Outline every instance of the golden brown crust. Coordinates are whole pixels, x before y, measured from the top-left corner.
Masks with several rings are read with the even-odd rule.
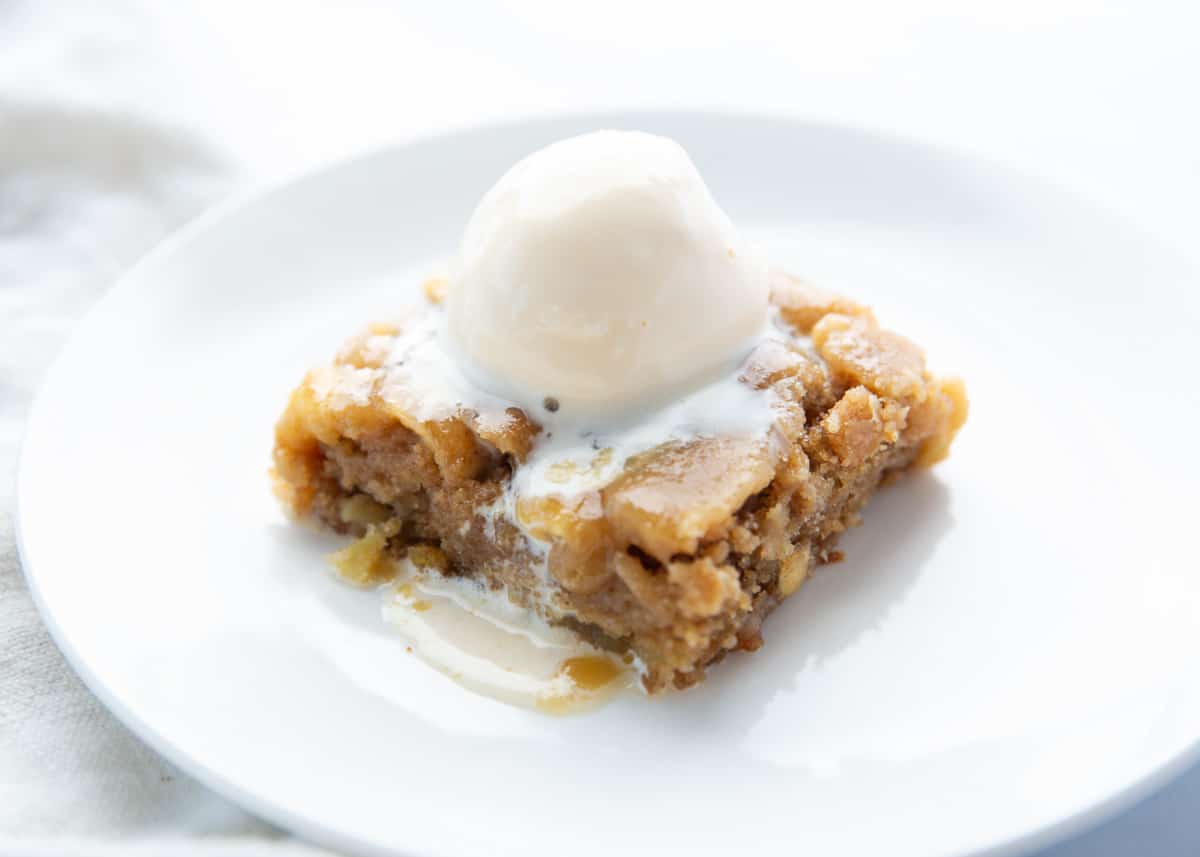
[[[874,316],[870,309],[838,294],[823,289],[786,272],[774,271],[771,275],[771,300],[778,308],[782,317],[801,334],[808,334],[820,319],[832,313],[859,317],[874,323]]]
[[[384,361],[399,331],[394,325],[375,325],[345,345],[332,365],[313,370],[295,390],[276,428],[274,471],[279,498],[297,515],[314,517],[336,530],[374,539],[395,555],[407,553],[424,567],[506,586],[511,598],[613,650],[635,650],[647,667],[647,687],[685,686],[701,679],[706,666],[733,649],[757,649],[764,615],[799,588],[815,564],[833,559],[836,536],[859,521],[859,509],[886,475],[943,459],[968,410],[962,381],[932,377],[917,346],[879,327],[869,309],[782,274],[773,281],[773,298],[781,316],[800,336],[790,342],[766,341],[749,356],[738,377],[753,389],[772,391],[779,403],[774,433],[766,439],[712,438],[668,441],[628,460],[608,483],[565,497],[515,498],[515,521],[498,512],[514,471],[529,455],[542,428],[517,407],[482,414],[464,407],[437,419],[417,419],[383,393]],[[445,290],[435,282],[426,289],[432,302],[440,301]],[[592,468],[606,467],[611,451],[599,450]]]
[[[924,369],[924,359],[920,349],[903,337],[880,328],[872,320],[836,313],[823,316],[811,329],[814,346],[829,368],[835,380],[847,385],[863,385],[877,395],[892,398],[902,403],[914,403],[925,399],[929,377]]]
[[[701,540],[714,541],[724,537],[733,524],[734,515],[749,497],[764,489],[775,476],[775,463],[766,442],[739,438],[721,437],[665,443],[629,460],[624,469],[602,492],[604,510],[610,531],[618,541],[637,546],[663,564],[676,554],[696,555]]]

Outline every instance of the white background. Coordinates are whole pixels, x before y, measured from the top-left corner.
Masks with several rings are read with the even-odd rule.
[[[212,795],[154,756],[99,709],[61,662],[29,606],[12,549],[11,472],[23,417],[41,373],[76,320],[118,273],[167,231],[230,192],[360,149],[421,133],[489,120],[602,107],[691,107],[779,112],[885,130],[972,152],[1048,177],[1132,221],[1200,262],[1200,143],[1198,13],[1193,3],[1116,3],[1055,0],[776,3],[751,0],[718,4],[614,0],[582,4],[537,0],[484,4],[372,2],[64,2],[60,0],[0,0],[0,515],[0,757],[0,851],[68,837],[78,853],[104,853],[97,840],[135,836],[153,853],[251,853],[301,849]],[[1200,771],[1196,770],[1123,816],[1047,853],[1047,857],[1132,854],[1173,857],[1200,853]]]

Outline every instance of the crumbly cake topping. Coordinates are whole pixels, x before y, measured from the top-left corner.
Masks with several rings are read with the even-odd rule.
[[[455,432],[453,424],[460,424],[519,463],[513,473],[504,510],[533,538],[544,541],[538,515],[527,511],[552,497],[562,502],[597,492],[621,477],[630,460],[668,442],[682,444],[702,438],[716,438],[769,448],[782,403],[758,362],[748,361],[740,372],[717,379],[664,408],[642,416],[637,422],[590,426],[572,423],[550,409],[538,415],[536,425],[511,403],[474,386],[460,370],[444,336],[445,319],[438,305],[445,289],[425,287],[431,305],[395,325],[376,325],[344,348],[336,365],[315,373],[311,385],[317,398],[334,410],[378,400],[405,426],[422,436]],[[778,356],[812,343],[807,337],[792,330],[776,310],[759,346],[763,359],[775,361],[774,372],[785,371],[788,358]]]

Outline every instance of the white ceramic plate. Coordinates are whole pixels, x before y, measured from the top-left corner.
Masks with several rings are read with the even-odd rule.
[[[488,128],[397,147],[341,164],[205,218],[132,270],[81,325],[47,380],[32,416],[20,471],[20,535],[26,572],[52,632],[90,687],[135,731],[194,775],[263,816],[338,848],[424,857],[640,853],[796,855],[957,855],[1018,852],[1100,816],[1185,764],[1200,739],[1200,582],[1192,543],[1198,469],[1191,435],[1200,419],[1190,338],[1199,323],[1196,273],[1123,224],[1042,183],[932,148],[843,129],[768,118],[651,114],[585,117]],[[557,138],[607,125],[668,133],[685,143],[726,209],[783,266],[872,303],[883,321],[924,344],[935,367],[964,375],[973,414],[948,463],[883,492],[844,543],[846,562],[825,569],[767,622],[764,650],[727,659],[701,688],[665,700],[623,699],[591,715],[555,720],[469,694],[407,654],[380,617],[378,599],[331,580],[322,557],[332,543],[283,521],[265,479],[273,421],[302,372],[363,323],[410,301],[422,272],[449,255],[476,199],[515,158]]]

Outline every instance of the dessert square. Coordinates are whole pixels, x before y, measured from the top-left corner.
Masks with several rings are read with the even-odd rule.
[[[568,440],[553,437],[555,403],[547,400],[539,413],[477,390],[461,377],[437,341],[444,324],[445,279],[425,283],[425,305],[395,321],[374,324],[343,347],[331,364],[311,371],[294,391],[276,428],[273,475],[278,496],[293,514],[357,538],[336,560],[345,577],[364,585],[389,579],[396,560],[405,559],[422,574],[468,578],[601,648],[635,661],[647,691],[692,686],[730,650],[752,651],[763,645],[763,619],[785,599],[796,594],[816,566],[837,559],[837,536],[860,521],[861,509],[880,484],[898,474],[942,460],[968,412],[963,383],[931,375],[918,346],[878,325],[870,309],[784,273],[770,274],[770,331],[728,379],[721,399],[693,399],[692,407],[755,411],[762,418],[731,421],[728,432],[681,418]]]

